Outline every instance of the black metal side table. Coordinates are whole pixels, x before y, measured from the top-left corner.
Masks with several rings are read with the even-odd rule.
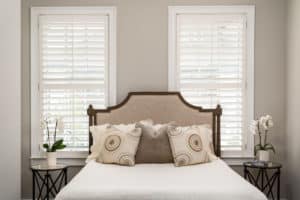
[[[31,166],[32,174],[32,199],[34,200],[39,199],[37,200],[42,200],[46,199],[48,200],[55,197],[62,187],[62,186],[67,184],[67,171],[68,167],[65,165],[59,164],[54,166],[42,165],[35,165]],[[37,197],[36,194],[36,190],[37,192]]]
[[[276,199],[279,200],[280,198],[280,176],[282,164],[271,162],[265,162],[253,161],[251,162],[246,162],[243,164],[244,168],[244,178],[254,185],[263,192],[265,193],[268,198],[270,197],[274,200],[275,200],[275,196],[273,192],[273,186],[274,188],[276,182],[277,182],[276,195]]]

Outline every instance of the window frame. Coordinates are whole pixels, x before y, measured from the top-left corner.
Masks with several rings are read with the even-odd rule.
[[[245,82],[246,94],[247,101],[246,108],[247,112],[245,118],[246,124],[250,124],[250,123],[254,118],[254,59],[255,25],[255,6],[251,5],[245,6],[169,6],[168,21],[168,91],[176,91],[180,90],[178,85],[178,81],[177,52],[176,45],[177,47],[177,15],[182,14],[244,14],[247,19],[246,28],[247,26],[247,32],[246,45],[247,43],[246,56],[247,60],[246,65],[246,78]],[[239,151],[221,151],[222,158],[250,158],[254,157],[254,136],[250,132],[248,127],[244,127],[242,135],[242,140],[243,144],[242,146],[243,150]]]
[[[109,18],[108,26],[109,28],[109,41],[108,50],[109,54],[108,59],[108,79],[109,92],[108,90],[109,99],[108,103],[110,107],[111,106],[116,104],[116,34],[116,7],[32,7],[31,10],[31,51],[31,112],[31,158],[40,158],[45,157],[45,154],[41,147],[40,143],[42,135],[40,133],[40,94],[39,90],[40,72],[41,69],[39,64],[40,60],[39,37],[39,15],[64,14],[68,15],[77,14],[90,14],[107,15]],[[88,151],[62,151],[58,153],[58,158],[84,158],[88,155]]]

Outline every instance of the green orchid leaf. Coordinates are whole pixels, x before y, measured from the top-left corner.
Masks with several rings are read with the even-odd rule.
[[[63,139],[59,139],[61,140],[57,140],[53,145],[53,146],[56,145],[61,145],[63,143]]]
[[[57,145],[56,150],[64,149],[66,146],[67,145],[62,144],[58,146]]]
[[[255,155],[256,155],[258,151],[263,149],[263,147],[259,144],[258,144],[254,146],[254,151]]]
[[[49,145],[46,143],[45,144],[44,142],[43,147],[48,153],[50,150]]]
[[[61,140],[57,140],[52,146],[52,147],[51,151],[54,152],[57,150],[62,149],[66,147],[67,146],[63,144],[63,139],[59,139]]]
[[[271,144],[268,143],[264,145],[264,149],[267,150],[272,150],[274,154],[275,152],[276,154],[274,146]]]
[[[49,147],[49,146],[46,142],[44,145],[43,143],[43,148],[48,149]]]

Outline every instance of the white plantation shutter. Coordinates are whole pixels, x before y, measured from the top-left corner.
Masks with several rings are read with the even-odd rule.
[[[98,108],[103,108],[107,106],[109,101],[108,90],[109,90],[108,79],[108,16],[104,15],[41,15],[39,18],[39,32],[40,38],[39,42],[40,56],[40,110],[42,115],[49,114],[63,116],[65,124],[65,132],[58,136],[64,138],[68,150],[79,151],[84,151],[88,149],[88,125],[87,108],[89,103]],[[46,141],[46,134],[42,139]]]
[[[221,104],[223,111],[221,123],[221,147],[222,151],[242,151],[245,147],[245,138],[244,133],[247,132],[248,123],[247,114],[247,69],[247,17],[243,14],[225,14],[207,13],[201,14],[190,13],[186,14],[177,14],[174,21],[175,25],[175,31],[174,41],[176,41],[174,54],[175,60],[174,62],[176,79],[171,77],[173,88],[180,90],[185,99],[192,104],[201,106],[205,108],[214,108],[217,104]]]

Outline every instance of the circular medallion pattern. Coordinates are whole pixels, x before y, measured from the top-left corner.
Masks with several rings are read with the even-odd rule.
[[[189,137],[188,142],[191,149],[197,152],[201,151],[203,146],[202,143],[201,137],[200,136],[196,134],[193,134]]]
[[[176,136],[182,134],[182,130],[179,128],[177,128],[172,126],[168,128],[168,132],[170,136]]]
[[[130,134],[128,135],[135,137],[140,137],[141,135],[142,129],[140,128],[136,128],[131,131],[127,133]]]
[[[176,166],[184,166],[189,164],[191,159],[190,159],[189,155],[185,154],[181,154],[175,157],[175,162]]]
[[[115,151],[119,147],[121,143],[121,139],[120,136],[116,135],[111,135],[107,137],[105,141],[105,149],[108,151]]]
[[[131,156],[129,155],[122,155],[119,159],[119,164],[122,165],[130,166],[134,165],[134,162]]]

